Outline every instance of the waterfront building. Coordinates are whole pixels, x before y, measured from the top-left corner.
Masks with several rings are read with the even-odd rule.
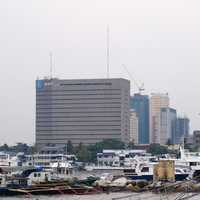
[[[20,167],[24,166],[24,164],[26,161],[26,157],[24,153],[22,152],[20,152],[14,155],[13,152],[0,152],[0,167]]]
[[[141,156],[150,155],[146,153],[146,150],[112,150],[106,149],[101,152],[103,153],[97,153],[97,162],[98,166],[111,166],[115,167],[126,166],[130,166],[132,162],[135,158],[135,156]]]
[[[131,109],[134,109],[137,114],[138,120],[138,144],[149,144],[149,99],[148,95],[144,95],[137,93],[139,94],[134,94],[134,96],[132,96],[130,101]]]
[[[160,121],[160,139],[159,143],[162,145],[169,144],[175,144],[176,127],[176,123],[177,115],[176,110],[171,108],[161,108]]]
[[[65,161],[72,164],[73,163],[78,160],[77,159],[76,156],[72,154],[73,155],[59,154],[41,154],[37,153],[37,154],[30,155],[26,155],[25,158],[26,158],[26,162],[23,163],[23,166],[38,166],[46,168],[50,168],[51,164],[54,163],[60,163]]]
[[[183,143],[183,138],[188,138],[189,136],[190,126],[190,122],[189,118],[185,117],[179,117],[177,118],[176,127],[176,131],[175,142],[176,144],[180,144]]]
[[[160,121],[161,117],[161,108],[168,108],[169,106],[169,97],[167,93],[166,94],[160,93],[153,93],[151,94],[150,103],[150,143],[160,143],[161,123]]]
[[[8,153],[2,152],[0,152],[0,167],[3,166],[11,166],[11,157]]]
[[[139,122],[137,114],[134,109],[133,111],[131,108],[130,113],[130,142],[135,143],[133,144],[138,144],[139,142],[139,133],[138,126]]]
[[[120,79],[75,79],[71,80],[49,79],[44,79],[36,80],[36,144],[38,148],[51,144],[58,145],[65,145],[70,140],[74,146],[80,143],[88,145],[101,141],[104,139],[118,139],[126,143],[130,142],[130,132],[129,128],[130,124],[130,83],[128,80],[119,78]]]

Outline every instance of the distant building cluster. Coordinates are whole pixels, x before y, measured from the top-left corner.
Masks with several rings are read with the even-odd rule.
[[[183,143],[185,137],[189,137],[189,119],[186,117],[178,117],[176,109],[170,108],[170,100],[168,94],[152,93],[150,97],[146,95],[139,94],[135,94],[135,95],[131,97],[131,109],[134,110],[137,117],[138,125],[138,132],[133,134],[138,136],[135,138],[135,144],[146,144],[157,143],[162,145],[179,144]]]
[[[74,146],[82,143],[87,145],[102,141],[104,139],[117,139],[127,143],[131,143],[144,145],[152,143],[167,144],[178,144],[182,143],[184,137],[189,137],[189,119],[186,117],[177,117],[177,111],[170,107],[170,100],[168,94],[159,94],[153,93],[149,96],[138,93],[133,96],[130,95],[130,81],[125,79],[80,79],[64,80],[58,79],[47,78],[36,80],[36,144],[39,149],[48,145],[65,145],[70,140]]]

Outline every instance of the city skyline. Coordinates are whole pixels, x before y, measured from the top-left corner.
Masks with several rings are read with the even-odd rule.
[[[49,52],[53,52],[53,71],[54,77],[69,79],[90,78],[106,78],[106,28],[108,23],[110,27],[110,77],[131,79],[121,64],[125,64],[136,81],[144,83],[146,95],[155,92],[169,93],[171,104],[182,116],[187,115],[191,122],[191,130],[200,129],[199,104],[200,95],[198,89],[200,85],[199,72],[200,61],[199,56],[200,42],[199,38],[200,28],[199,20],[200,16],[199,10],[200,2],[196,1],[191,2],[178,0],[165,2],[158,0],[126,1],[95,1],[88,0],[75,2],[63,1],[41,1],[37,0],[31,1],[20,0],[21,4],[15,0],[1,2],[0,10],[1,36],[1,47],[0,72],[2,76],[0,80],[1,97],[0,114],[1,133],[0,138],[1,143],[10,143],[23,142],[34,143],[35,128],[35,80],[38,76],[42,77],[50,75]],[[138,92],[132,80],[132,94]]]

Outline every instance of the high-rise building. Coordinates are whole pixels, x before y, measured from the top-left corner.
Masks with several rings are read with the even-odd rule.
[[[137,114],[135,110],[131,109],[130,112],[130,142],[133,142],[135,144],[139,144],[139,122]]]
[[[179,144],[183,143],[183,138],[187,138],[189,137],[190,125],[189,126],[190,122],[189,118],[185,117],[178,117],[176,123],[176,134],[174,139],[175,143],[175,144]]]
[[[168,144],[176,144],[174,143],[174,139],[176,132],[176,124],[177,114],[175,109],[169,108],[161,108],[160,121],[160,139],[159,143],[163,145]]]
[[[149,144],[149,97],[146,95],[138,94],[134,94],[136,95],[132,96],[130,101],[131,109],[134,109],[137,114],[138,120],[138,143],[141,144]]]
[[[193,147],[199,150],[200,146],[200,130],[197,130],[193,131]]]
[[[161,112],[161,108],[168,108],[169,106],[169,98],[168,94],[157,93],[153,93],[151,94],[150,103],[150,143],[160,143],[161,122],[160,123],[161,115],[160,117]]]
[[[70,140],[74,145],[78,145],[79,143],[88,144],[93,144],[104,139],[118,139],[128,143],[130,138],[130,132],[129,128],[130,124],[130,82],[125,79],[88,79],[70,80],[48,79],[44,79],[40,80],[36,80],[36,143],[37,147],[42,147],[49,144],[60,145],[66,144]]]

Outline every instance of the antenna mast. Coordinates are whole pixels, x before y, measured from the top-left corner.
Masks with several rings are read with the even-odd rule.
[[[110,34],[109,27],[109,25],[107,25],[107,78],[109,78],[110,68],[110,45],[109,47],[110,43],[109,45],[110,41],[109,34]]]
[[[53,77],[53,56],[52,52],[49,53],[50,59],[50,79],[54,78]]]

